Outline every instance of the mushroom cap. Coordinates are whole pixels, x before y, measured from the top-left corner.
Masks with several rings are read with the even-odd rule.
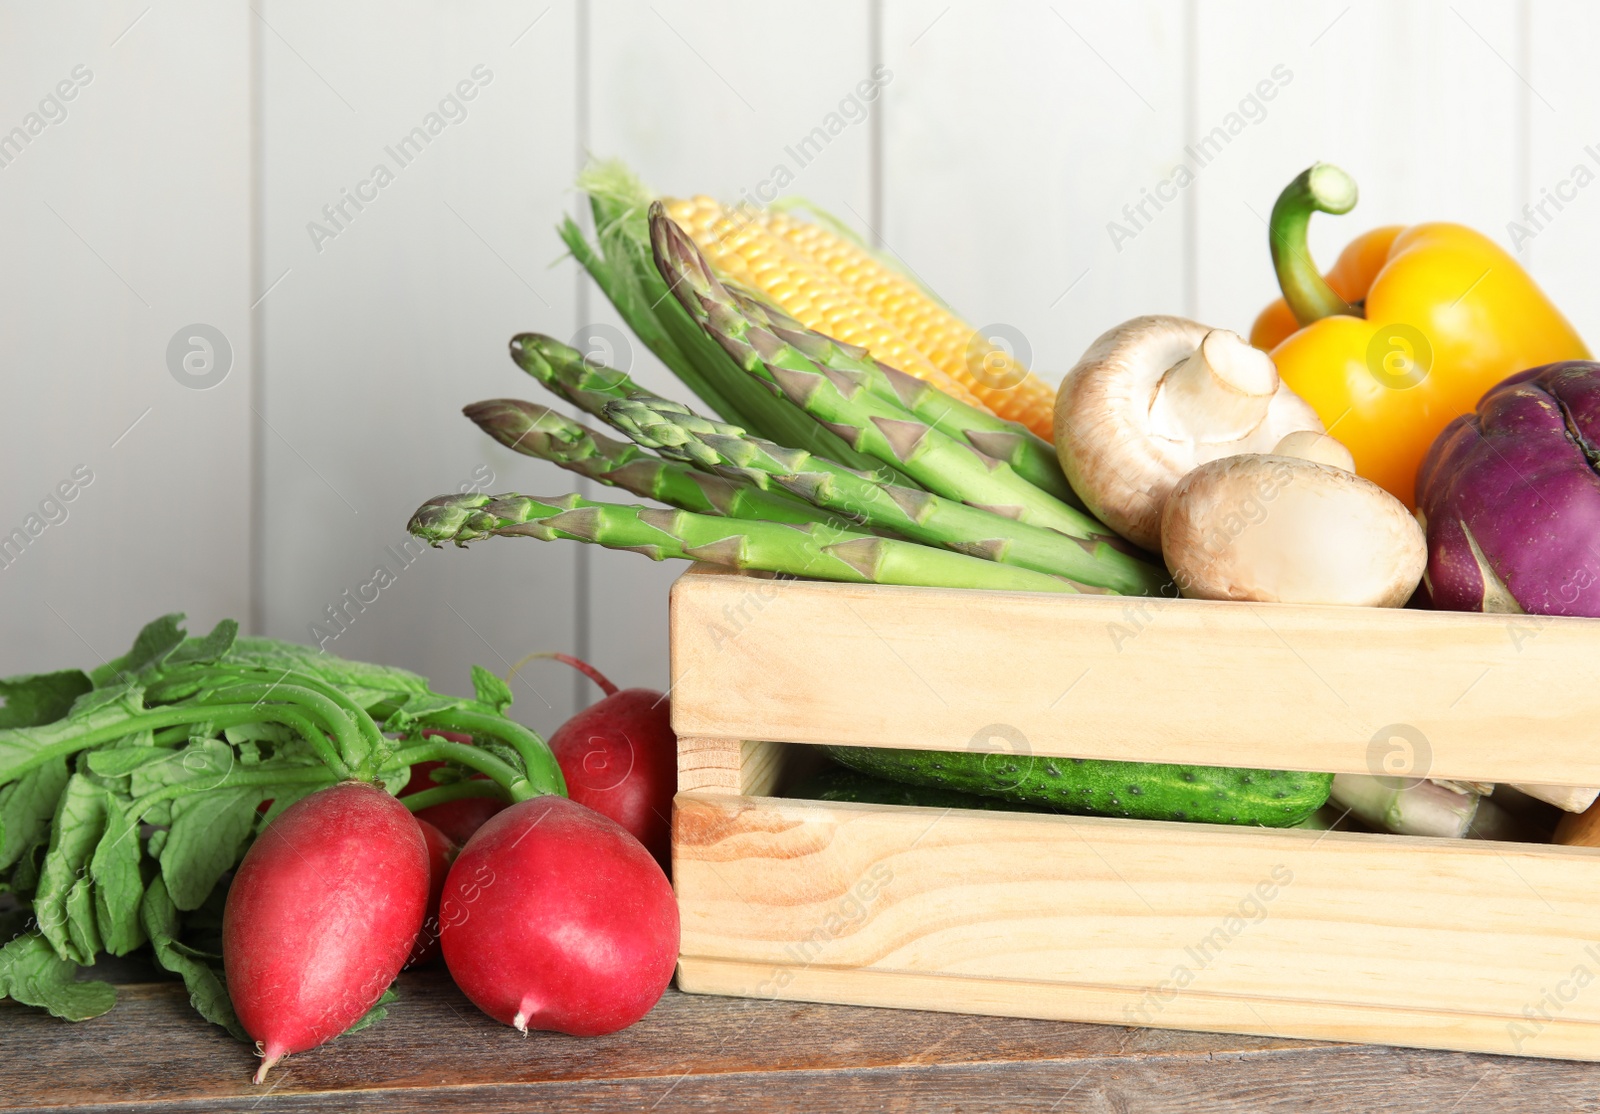
[[[1328,434],[1305,430],[1299,430],[1286,435],[1272,451],[1272,455],[1289,456],[1314,461],[1349,472],[1356,472],[1353,456],[1347,447]]]
[[[1172,489],[1161,522],[1162,552],[1184,597],[1192,598],[1391,607],[1403,606],[1417,587],[1427,560],[1426,538],[1406,506],[1375,484],[1341,468],[1302,458],[1269,454],[1246,454],[1209,462],[1191,471]]]
[[[1269,358],[1230,334],[1231,350],[1265,362],[1271,396],[1262,400],[1263,417],[1242,436],[1219,412],[1213,437],[1206,432],[1205,415],[1195,415],[1194,433],[1175,433],[1169,420],[1158,433],[1151,415],[1168,373],[1194,356],[1207,336],[1220,331],[1176,316],[1153,315],[1134,318],[1100,335],[1066,376],[1057,395],[1054,430],[1057,453],[1070,483],[1097,517],[1124,537],[1150,550],[1159,546],[1161,510],[1173,486],[1196,465],[1240,453],[1269,453],[1286,434],[1297,430],[1324,431],[1313,408],[1279,381]]]

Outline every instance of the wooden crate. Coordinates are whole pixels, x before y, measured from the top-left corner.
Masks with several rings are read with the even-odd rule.
[[[1600,785],[1599,620],[869,587],[693,571],[672,592],[673,722],[681,738],[673,876],[684,924],[678,984],[688,991],[1600,1060],[1600,849],[790,800],[771,795],[791,765],[822,742],[1345,772],[1393,772],[1481,781]]]

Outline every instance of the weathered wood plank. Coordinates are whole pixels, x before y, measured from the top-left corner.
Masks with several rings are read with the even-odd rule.
[[[621,1034],[586,1040],[551,1034],[520,1035],[480,1014],[439,972],[403,976],[400,999],[384,1023],[285,1062],[271,1095],[420,1090],[440,1086],[569,1083],[659,1079],[652,1102],[682,1075],[889,1068],[918,1063],[1011,1062],[1035,1058],[1074,1059],[1117,1055],[1120,1049],[1192,1047],[1209,1053],[1289,1046],[1239,1037],[1154,1039],[1105,1028],[993,1018],[917,1017],[900,1012],[684,995],[671,990],[645,1021]],[[24,1105],[109,1103],[138,1096],[145,1101],[260,1099],[263,1093],[247,1081],[254,1058],[248,1049],[197,1018],[173,983],[124,986],[117,1010],[93,1022],[73,1026],[8,1002],[0,1007],[0,1042],[12,1087],[7,1101]],[[125,1044],[131,1055],[108,1066],[103,1050]]]
[[[401,998],[381,1025],[287,1061],[270,1091],[250,1086],[251,1052],[194,1017],[179,986],[171,983],[127,986],[115,1012],[76,1027],[8,1002],[0,1004],[0,1104],[9,1110],[281,1111],[339,1110],[426,1111],[567,1111],[586,1103],[600,1109],[905,1111],[995,1109],[1042,1111],[1364,1111],[1381,1108],[1408,1114],[1434,1114],[1464,1100],[1474,1109],[1596,1110],[1596,1070],[1589,1065],[1047,1022],[686,995],[671,991],[644,1022],[618,1035],[585,1040],[540,1033],[524,1038],[478,1013],[438,972],[401,978]]]

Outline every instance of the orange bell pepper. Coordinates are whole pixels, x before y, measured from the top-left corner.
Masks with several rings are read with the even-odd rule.
[[[1273,262],[1284,296],[1262,311],[1252,327],[1250,342],[1271,354],[1284,381],[1316,410],[1331,434],[1350,449],[1358,471],[1412,507],[1417,468],[1432,442],[1451,419],[1472,412],[1484,392],[1517,371],[1559,360],[1590,358],[1577,333],[1515,260],[1487,237],[1458,224],[1434,223],[1376,228],[1349,243],[1325,278],[1318,274],[1307,252],[1306,233],[1312,212],[1345,213],[1356,205],[1356,184],[1338,167],[1316,163],[1285,189],[1273,209],[1269,232]]]

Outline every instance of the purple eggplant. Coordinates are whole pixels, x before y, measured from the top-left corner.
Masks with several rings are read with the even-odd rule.
[[[1429,557],[1422,588],[1433,608],[1600,617],[1600,362],[1566,361],[1519,372],[1485,393],[1474,413],[1458,417],[1442,431],[1420,466],[1417,484],[1417,513],[1427,532]]]

